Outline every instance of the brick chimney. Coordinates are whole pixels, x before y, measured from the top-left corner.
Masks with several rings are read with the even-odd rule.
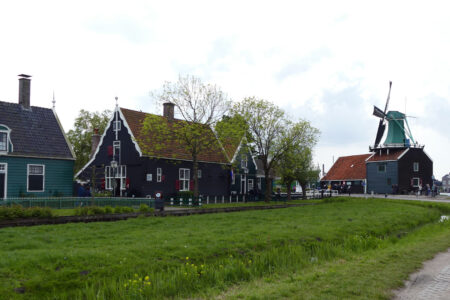
[[[21,74],[19,75],[19,104],[21,104],[24,109],[30,109],[30,97],[31,75]]]
[[[174,118],[174,104],[169,102],[167,102],[163,104],[163,116],[167,118],[169,120],[173,120]]]
[[[98,146],[100,139],[100,135],[98,133],[99,129],[98,128],[94,128],[94,131],[92,135],[91,141],[92,141],[90,157],[91,159],[94,154]]]

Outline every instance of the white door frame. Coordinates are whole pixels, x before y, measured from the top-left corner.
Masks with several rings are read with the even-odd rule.
[[[246,176],[245,174],[241,174],[241,181],[240,188],[241,194],[245,194],[246,192],[246,186],[247,188],[246,180]],[[244,190],[242,190],[242,187],[244,187]],[[241,184],[243,183],[244,185]]]
[[[8,171],[8,164],[6,163],[0,163],[0,165],[4,165],[5,166],[5,170],[0,170],[0,173],[5,174],[4,185],[4,192],[3,199],[6,200],[7,196],[7,181],[8,175],[7,177]]]

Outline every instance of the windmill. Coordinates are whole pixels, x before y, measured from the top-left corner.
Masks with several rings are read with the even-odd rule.
[[[389,85],[389,90],[384,111],[379,108],[375,106],[374,107],[373,115],[380,118],[379,124],[375,140],[374,147],[369,150],[374,150],[380,148],[405,148],[410,147],[412,141],[413,145],[415,142],[411,133],[405,114],[397,111],[387,111],[390,98],[390,95],[392,83],[390,80]],[[388,131],[386,139],[382,145],[379,144],[384,134],[386,126],[386,120],[388,124]]]

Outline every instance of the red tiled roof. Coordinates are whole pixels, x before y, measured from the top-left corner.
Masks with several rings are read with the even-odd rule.
[[[380,161],[397,160],[399,157],[401,155],[406,151],[409,149],[405,149],[393,150],[391,149],[388,154],[385,152],[380,155],[379,152],[375,152],[373,156],[367,162]]]
[[[345,180],[360,179],[366,179],[366,169],[365,160],[373,154],[364,154],[362,155],[357,155],[341,157],[337,160],[325,176],[320,180],[323,181]]]
[[[142,123],[149,114],[123,108],[120,108],[123,115],[139,146],[142,150],[144,155],[148,154],[153,157],[179,159],[186,160],[192,160],[192,156],[180,140],[176,138],[173,130],[173,126],[169,123],[169,130],[167,134],[164,138],[164,143],[152,143],[151,139],[152,131],[145,137],[142,133]],[[206,137],[211,139],[211,143],[206,150],[200,152],[198,156],[198,161],[221,163],[229,163],[224,151],[214,134],[212,130],[209,127],[205,132]],[[188,123],[186,121],[174,119],[172,122],[178,126],[183,126]],[[161,118],[161,122],[168,122],[165,117],[152,115]]]

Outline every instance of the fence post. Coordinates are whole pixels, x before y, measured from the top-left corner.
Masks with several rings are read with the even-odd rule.
[[[230,204],[232,201],[232,196],[230,194],[229,199]]]
[[[192,206],[192,198],[189,198],[189,206]]]
[[[173,206],[174,205],[174,201],[173,198],[170,198],[170,205]]]
[[[206,201],[207,199],[207,204],[209,204],[209,196],[207,196]]]
[[[179,201],[179,205],[182,206],[182,198],[180,198]]]
[[[215,197],[215,204],[217,204],[217,194]]]
[[[243,195],[243,202],[245,202],[245,195]]]
[[[202,200],[203,199],[199,198],[199,205],[201,208],[202,204]]]
[[[222,196],[222,203],[224,203],[224,196]]]

